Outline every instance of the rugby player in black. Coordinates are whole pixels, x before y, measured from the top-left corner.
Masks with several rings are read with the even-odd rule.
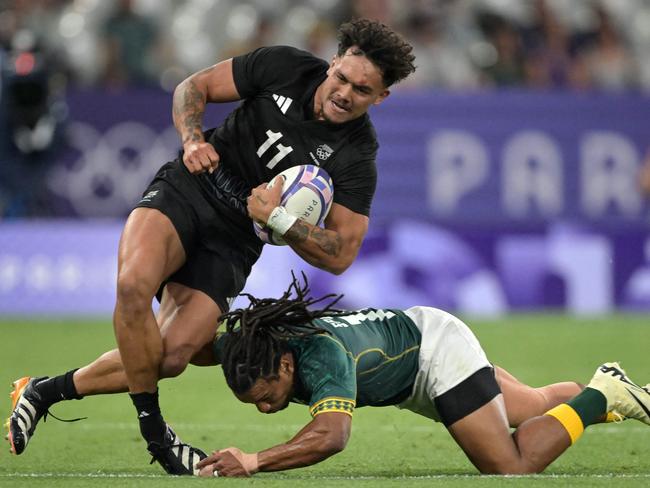
[[[267,47],[219,63],[189,77],[175,89],[172,116],[182,139],[182,157],[163,166],[126,222],[118,250],[117,298],[113,323],[118,346],[89,365],[53,378],[23,378],[15,383],[12,415],[8,422],[11,451],[22,454],[39,420],[56,401],[104,393],[129,392],[137,411],[142,434],[153,457],[171,474],[192,474],[197,460],[205,454],[182,443],[161,417],[158,399],[158,379],[180,375],[189,363],[207,365],[214,363],[211,345],[220,315],[228,310],[230,301],[241,291],[253,264],[259,257],[263,245],[253,232],[253,219],[282,234],[292,249],[310,264],[339,275],[354,261],[368,228],[368,217],[376,181],[375,157],[378,145],[366,111],[389,96],[388,88],[414,71],[412,47],[384,24],[358,19],[340,27],[338,52],[329,63],[292,47]],[[280,203],[281,184],[268,191],[265,184],[285,168],[302,164],[318,164],[332,176],[335,200],[322,229],[288,215]],[[218,128],[202,132],[202,119],[206,104],[244,100]],[[151,305],[154,294],[160,298],[160,310],[155,318]]]
[[[586,388],[574,382],[557,383],[540,388],[532,388],[521,383],[504,370],[490,363],[476,338],[464,323],[449,313],[431,307],[412,307],[407,310],[367,309],[346,312],[333,310],[331,304],[319,310],[313,306],[322,300],[309,298],[307,285],[302,286],[295,280],[281,299],[258,299],[251,296],[249,308],[236,310],[222,316],[227,329],[214,340],[215,356],[222,365],[227,384],[240,401],[254,404],[261,413],[275,413],[293,402],[308,405],[312,420],[287,442],[255,453],[246,453],[234,447],[217,451],[199,463],[202,476],[249,476],[259,471],[275,471],[313,465],[344,449],[350,435],[353,412],[358,407],[394,405],[442,422],[479,472],[503,474],[540,472],[578,439],[588,425],[616,419],[633,418],[650,425],[650,393],[631,382],[617,363],[602,364]],[[518,427],[512,436],[509,427]]]

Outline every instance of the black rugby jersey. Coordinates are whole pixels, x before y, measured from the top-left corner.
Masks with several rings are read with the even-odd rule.
[[[218,168],[211,174],[200,175],[200,182],[204,192],[210,199],[237,211],[242,226],[249,226],[252,236],[252,226],[246,212],[246,198],[252,189],[262,183],[270,181],[280,172],[290,167],[303,164],[315,164],[325,169],[332,178],[334,187],[334,201],[357,213],[368,215],[376,184],[376,172],[375,159],[378,146],[374,129],[367,114],[343,124],[334,124],[313,119],[313,97],[318,86],[325,80],[328,64],[307,52],[290,47],[278,46],[260,48],[247,54],[233,58],[233,74],[236,87],[243,101],[227,118],[220,127],[205,132],[206,140],[214,145],[221,158]]]

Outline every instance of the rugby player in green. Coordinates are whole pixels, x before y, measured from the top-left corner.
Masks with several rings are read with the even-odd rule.
[[[357,407],[394,405],[442,422],[478,470],[483,473],[539,473],[571,445],[588,425],[605,421],[607,417],[634,418],[650,424],[650,395],[647,390],[632,383],[617,363],[602,364],[586,388],[576,383],[560,383],[537,389],[523,385],[502,369],[489,362],[478,341],[466,325],[451,314],[434,308],[414,307],[407,310],[367,309],[351,312],[332,310],[333,302],[320,311],[307,308],[323,300],[309,298],[307,284],[301,287],[295,279],[288,290],[279,300],[250,298],[249,308],[231,311],[223,317],[227,329],[214,342],[215,355],[221,362],[227,383],[240,401],[254,404],[261,413],[273,413],[283,409],[292,401],[308,405],[313,419],[288,442],[256,453],[245,453],[234,447],[216,451],[198,464],[202,476],[249,476],[259,471],[275,471],[313,465],[344,449],[350,435],[352,414]],[[512,436],[509,426],[518,427]]]

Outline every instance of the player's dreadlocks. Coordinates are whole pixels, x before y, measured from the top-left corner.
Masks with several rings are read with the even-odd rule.
[[[343,295],[330,294],[317,299],[309,297],[309,288],[306,276],[302,273],[303,286],[292,272],[292,283],[284,294],[278,299],[269,298],[259,299],[249,294],[242,294],[251,301],[247,308],[237,309],[223,315],[221,320],[226,326],[226,335],[222,358],[222,365],[226,382],[234,393],[242,394],[248,391],[258,378],[272,378],[277,377],[281,356],[290,350],[286,341],[293,338],[299,338],[325,332],[313,324],[312,320],[320,317],[337,315],[342,312],[332,308]],[[310,311],[308,307],[328,299],[333,299],[323,309]],[[295,293],[295,298],[290,297]]]
[[[382,73],[384,84],[387,88],[405,78],[416,69],[414,63],[415,57],[412,53],[413,48],[404,38],[382,23],[365,19],[358,19],[341,25],[338,32],[338,57],[343,56],[350,47],[357,46],[358,50],[352,53],[356,55],[364,55],[376,65]]]

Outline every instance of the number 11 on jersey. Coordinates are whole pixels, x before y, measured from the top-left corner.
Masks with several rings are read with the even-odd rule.
[[[277,141],[282,138],[283,134],[280,132],[274,132],[270,130],[266,130],[267,140],[257,149],[257,156],[260,157]],[[283,158],[293,151],[292,146],[285,146],[279,143],[275,146],[278,152],[266,165],[269,169],[273,169]]]

